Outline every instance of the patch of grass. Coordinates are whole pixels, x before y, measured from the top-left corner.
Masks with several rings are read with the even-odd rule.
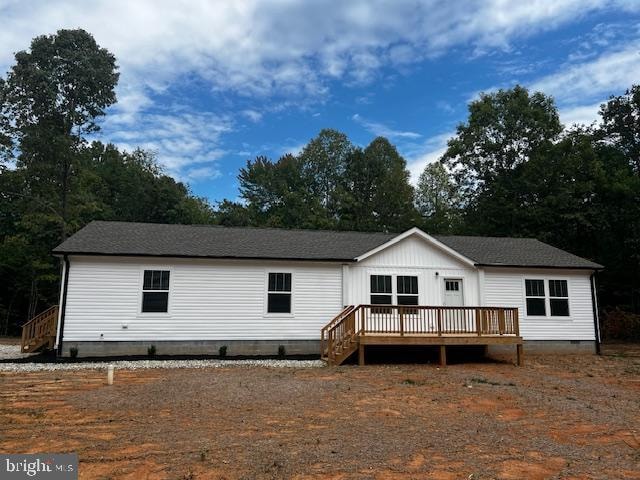
[[[402,381],[402,384],[409,385],[415,385],[418,383],[414,380],[409,378]]]
[[[516,384],[512,382],[504,383],[494,381],[487,379],[483,377],[472,377],[470,380],[471,383],[484,384],[495,386],[511,386],[515,388]]]

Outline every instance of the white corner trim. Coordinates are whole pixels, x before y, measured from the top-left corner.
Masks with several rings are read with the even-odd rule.
[[[400,234],[383,244],[355,258],[356,262],[359,262],[384,250],[392,246],[413,235],[416,235],[434,246],[464,263],[472,267],[476,268],[475,262],[437,240],[420,229],[416,227],[414,227]]]

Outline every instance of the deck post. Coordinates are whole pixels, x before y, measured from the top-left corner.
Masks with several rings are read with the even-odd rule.
[[[399,307],[399,324],[400,336],[404,336],[404,309],[403,307]]]
[[[441,310],[439,307],[437,310],[437,322],[438,336],[442,336],[442,327]]]
[[[358,351],[358,362],[359,366],[364,366],[365,364],[365,348],[364,344],[359,344]]]
[[[439,362],[441,366],[446,366],[446,346],[444,345],[440,345],[439,348]]]
[[[524,364],[524,360],[523,356],[524,354],[523,349],[523,345],[521,344],[517,344],[516,346],[517,366],[522,367]]]

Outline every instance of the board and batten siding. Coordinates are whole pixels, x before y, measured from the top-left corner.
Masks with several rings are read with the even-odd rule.
[[[484,276],[485,294],[485,301],[487,306],[517,307],[519,310],[520,332],[525,340],[595,340],[595,333],[590,278],[591,271],[561,270],[544,270],[538,269],[532,270],[497,268],[486,268]],[[526,311],[525,279],[545,279],[545,291],[548,296],[548,279],[562,279],[567,280],[569,299],[569,317],[534,316],[527,316]],[[547,316],[549,311],[547,307]]]
[[[71,257],[64,331],[64,341],[210,340],[247,340],[318,339],[321,328],[342,309],[342,278],[341,265],[310,262],[225,261],[221,260],[108,257]],[[141,313],[143,273],[145,269],[170,270],[169,313]],[[269,272],[290,272],[292,276],[292,314],[267,314],[267,280]]]
[[[480,304],[479,289],[479,276],[476,268],[468,265],[420,237],[413,235],[402,240],[373,255],[345,268],[345,296],[347,304],[370,304],[370,275],[409,275],[418,277],[419,304],[424,305],[438,306],[443,305],[444,285],[445,279],[462,279],[464,304],[468,306],[476,306]],[[396,286],[394,277],[392,288],[395,295]]]

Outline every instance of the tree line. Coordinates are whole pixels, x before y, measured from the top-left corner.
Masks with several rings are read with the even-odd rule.
[[[531,236],[604,264],[607,269],[599,276],[602,305],[640,312],[640,85],[602,105],[599,122],[589,126],[562,126],[553,98],[521,87],[484,94],[470,103],[468,119],[458,127],[441,160],[426,166],[415,187],[411,183],[406,161],[386,138],[378,137],[365,147],[354,145],[344,133],[325,128],[296,155],[286,154],[275,160],[261,156],[247,162],[238,174],[240,201],[225,200],[214,206],[193,194],[186,185],[164,174],[153,153],[139,149],[128,153],[112,145],[88,140],[99,128],[99,120],[114,103],[118,74],[115,58],[83,30],[60,30],[56,34],[34,38],[29,49],[16,54],[15,63],[0,84],[0,325],[0,334],[16,333],[19,325],[38,311],[57,301],[60,263],[49,253],[58,243],[93,219],[174,223],[399,232],[417,225],[429,233],[507,236]]]

